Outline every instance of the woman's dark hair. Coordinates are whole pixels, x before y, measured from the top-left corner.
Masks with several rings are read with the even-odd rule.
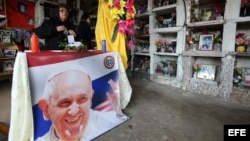
[[[59,20],[60,19],[59,12],[60,8],[64,8],[67,9],[68,13],[69,11],[69,7],[65,4],[59,4],[58,6],[51,11],[51,13],[49,13],[49,17],[53,18],[57,18]]]
[[[65,4],[59,4],[58,6],[58,10],[61,8],[66,8],[69,13],[69,7]]]
[[[90,16],[88,13],[84,13],[81,18],[81,21],[85,22]]]

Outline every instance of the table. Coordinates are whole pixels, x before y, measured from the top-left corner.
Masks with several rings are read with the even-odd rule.
[[[13,74],[13,79],[11,95],[11,117],[9,137],[9,141],[18,141],[16,140],[25,141],[34,141],[34,131],[32,107],[31,89],[30,82],[29,73],[30,73],[28,68],[33,65],[37,56],[43,57],[46,56],[53,57],[52,61],[55,63],[62,61],[68,61],[65,56],[74,60],[84,58],[88,58],[93,57],[89,59],[96,62],[88,62],[94,65],[97,63],[106,65],[106,67],[110,67],[114,64],[110,63],[110,55],[112,61],[112,55],[115,63],[117,63],[119,77],[120,97],[121,109],[125,109],[130,100],[132,92],[132,89],[128,80],[125,69],[124,69],[120,55],[116,52],[111,52],[103,53],[99,51],[92,51],[90,52],[85,52],[77,53],[73,52],[69,53],[63,52],[48,52],[32,53],[18,52],[15,63]],[[100,57],[100,56],[105,58],[104,60],[100,59],[92,59],[95,58]]]

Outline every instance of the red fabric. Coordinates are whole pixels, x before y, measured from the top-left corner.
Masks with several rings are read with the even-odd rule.
[[[35,4],[34,2],[30,2],[26,0],[5,0],[6,5],[6,9],[8,22],[8,27],[15,28],[24,28],[32,30],[34,29],[34,26],[28,24],[28,19],[30,18],[34,18],[34,8]],[[18,11],[18,3],[24,3],[27,7],[27,11],[26,13],[22,13]]]

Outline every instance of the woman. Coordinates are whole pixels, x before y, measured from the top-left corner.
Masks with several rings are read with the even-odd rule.
[[[81,20],[77,29],[77,36],[78,36],[80,41],[84,43],[88,48],[89,49],[93,49],[93,47],[91,45],[91,40],[93,37],[91,32],[91,28],[90,23],[91,25],[91,19],[89,14],[83,14],[81,18]]]
[[[72,35],[76,36],[76,34],[74,30],[74,25],[70,22],[69,17],[69,10],[66,4],[60,4],[57,9],[55,14],[51,14],[56,16],[50,17],[50,20],[45,20],[42,24],[42,25],[35,29],[35,33],[37,34],[39,38],[44,39],[45,39],[45,49],[48,50],[59,50],[63,49],[59,47],[59,43],[63,41],[67,40],[67,35]]]

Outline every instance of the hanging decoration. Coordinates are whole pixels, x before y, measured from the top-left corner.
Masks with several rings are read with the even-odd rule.
[[[128,42],[127,43],[127,47],[131,49],[134,45],[134,43],[132,39],[132,37],[134,34],[134,23],[133,19],[134,19],[136,13],[134,5],[134,0],[108,0],[108,7],[110,10],[111,17],[116,20],[117,20],[117,23],[114,29],[112,37],[112,41],[113,43],[116,39],[118,31],[119,32],[123,34],[127,37]]]

